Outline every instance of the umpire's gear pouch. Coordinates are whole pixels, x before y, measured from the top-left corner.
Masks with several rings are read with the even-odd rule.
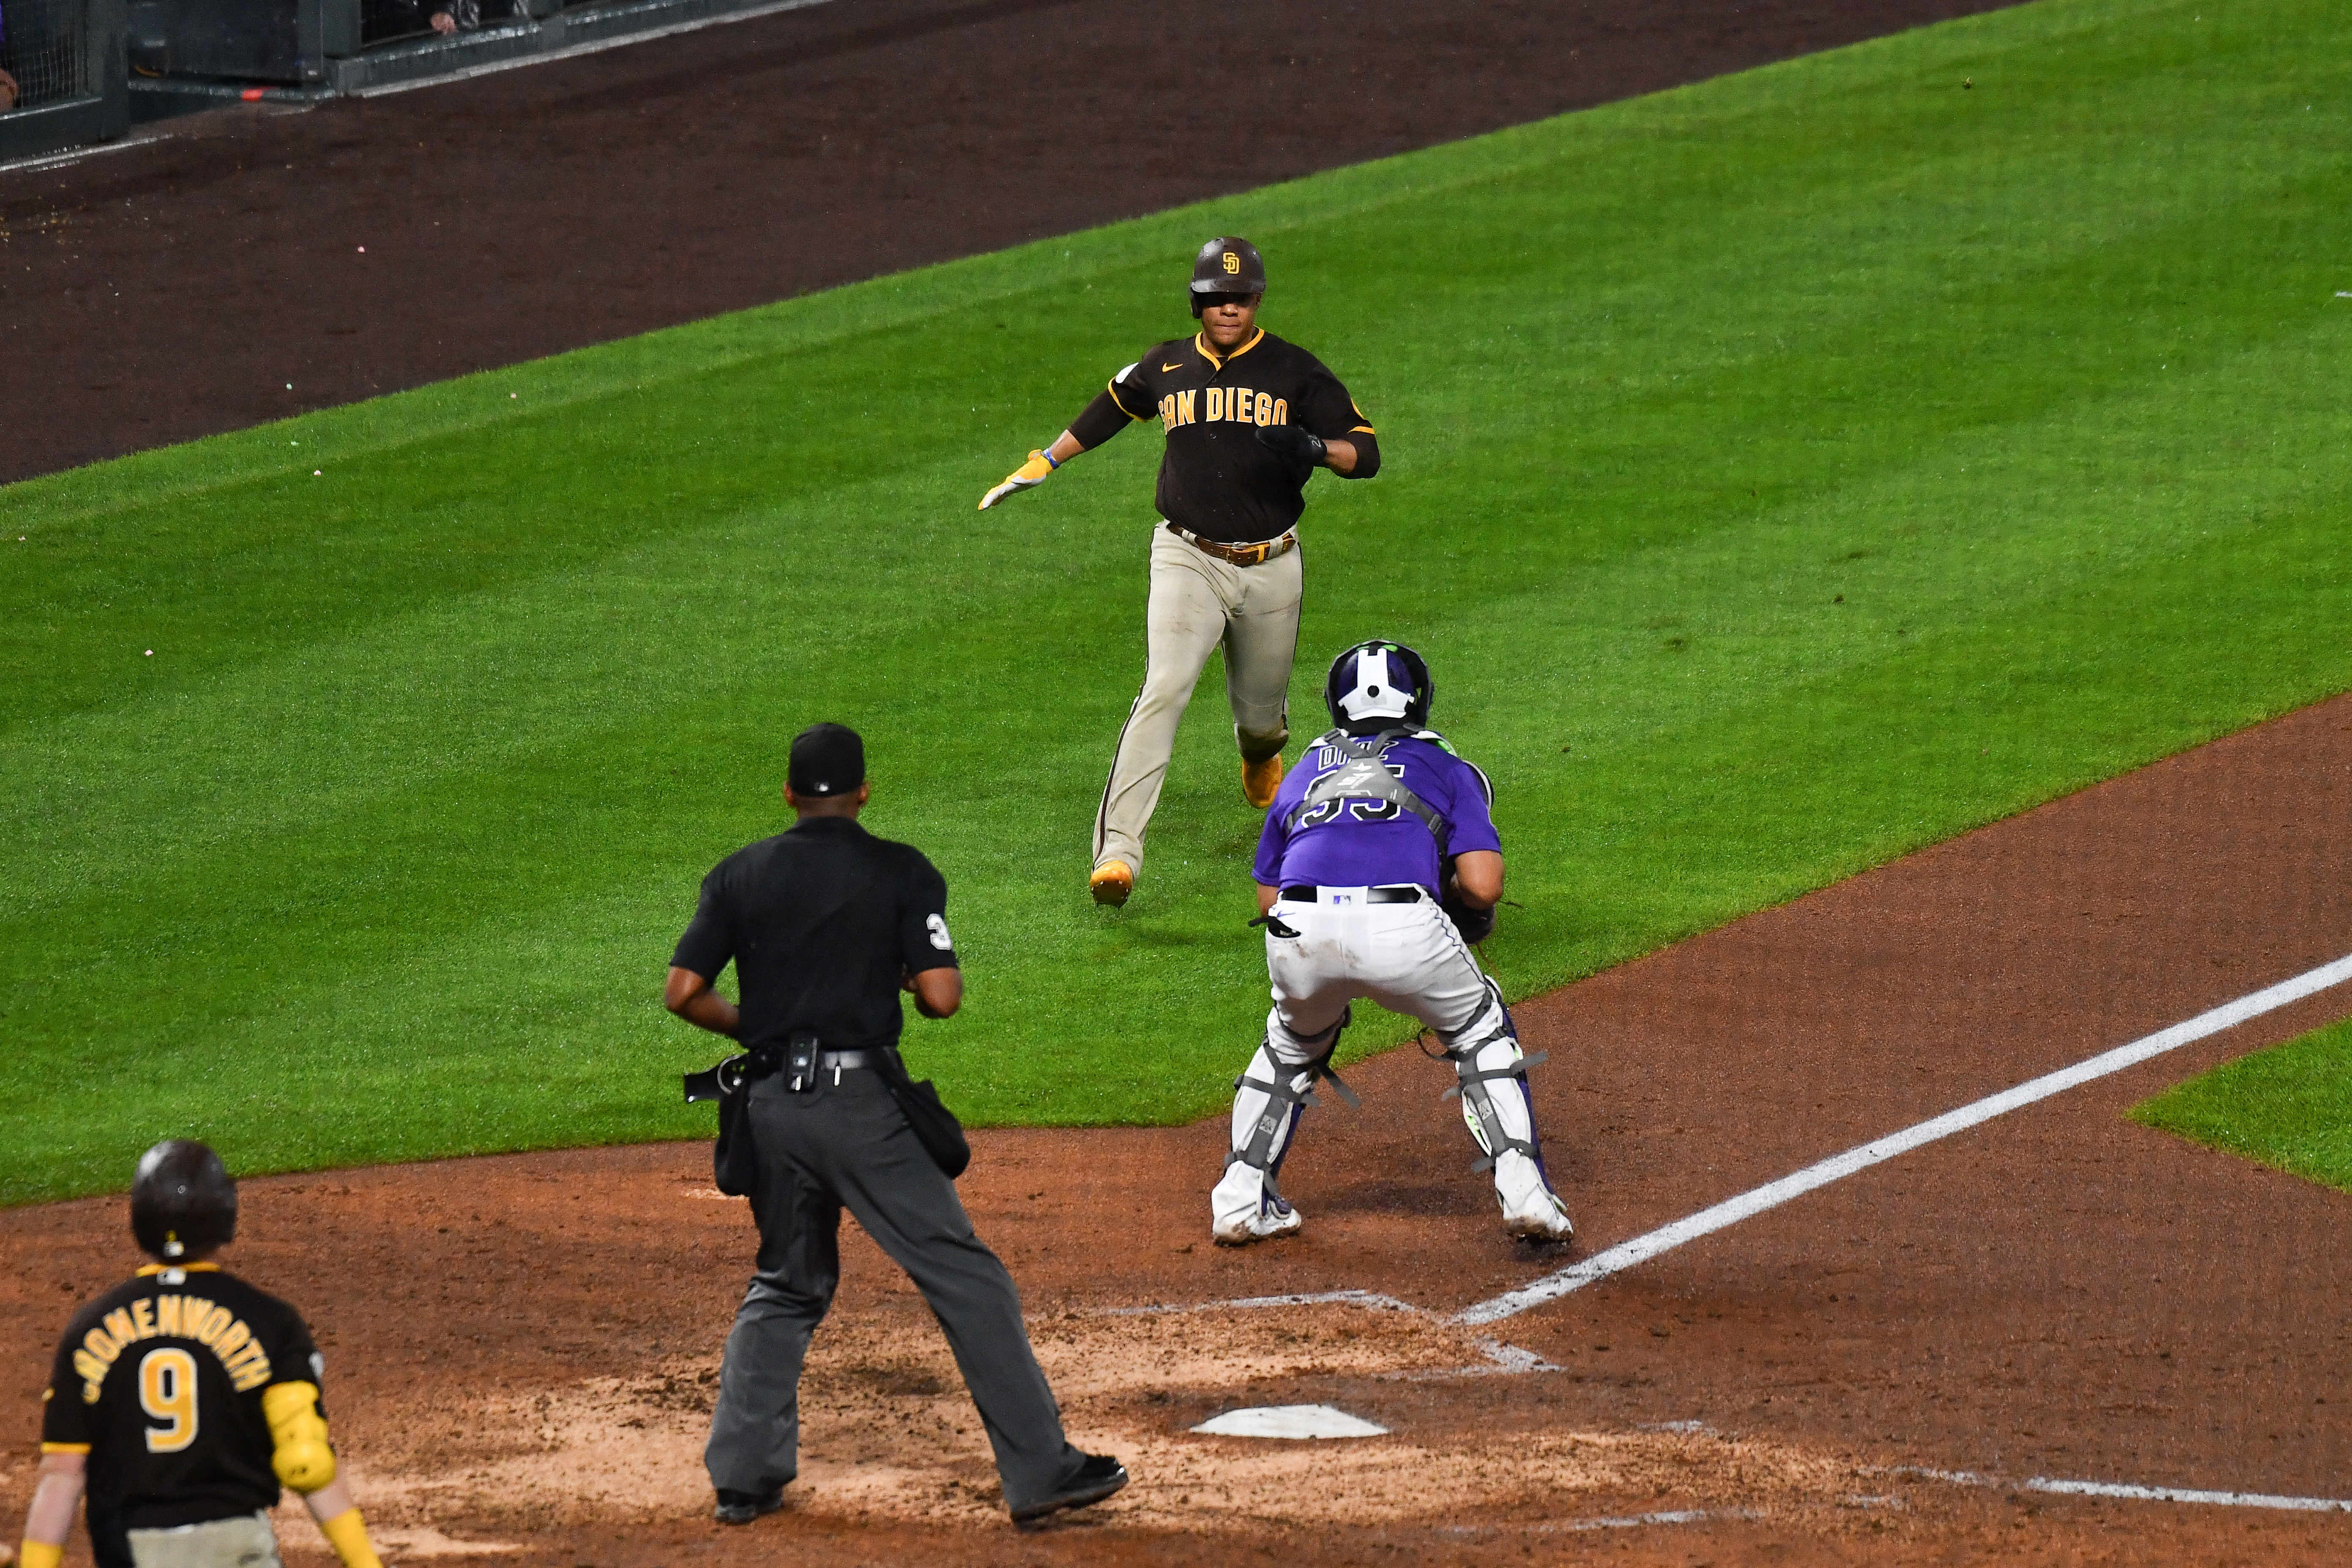
[[[719,1123],[713,1151],[714,1186],[724,1194],[740,1197],[750,1195],[758,1181],[756,1147],[747,1118],[750,1084],[778,1070],[779,1063],[773,1051],[761,1050],[728,1058],[708,1070],[684,1075],[683,1085],[686,1102],[717,1101]]]

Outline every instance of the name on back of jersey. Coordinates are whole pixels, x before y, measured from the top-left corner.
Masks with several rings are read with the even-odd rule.
[[[194,1341],[216,1355],[236,1391],[245,1392],[268,1383],[272,1372],[269,1357],[249,1327],[226,1308],[205,1297],[173,1293],[136,1299],[111,1311],[87,1332],[72,1356],[76,1372],[83,1380],[84,1403],[97,1404],[106,1374],[129,1346],[143,1340],[164,1337]]]

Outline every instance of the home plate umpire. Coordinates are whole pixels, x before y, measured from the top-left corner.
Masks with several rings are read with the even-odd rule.
[[[703,880],[698,908],[672,958],[664,1001],[671,1012],[747,1047],[715,1071],[722,1134],[715,1158],[720,1188],[748,1197],[761,1237],[756,1269],[727,1342],[706,1458],[720,1523],[743,1524],[778,1508],[797,1469],[797,1391],[805,1352],[839,1283],[837,1233],[842,1207],[917,1284],[946,1336],[994,1451],[1005,1503],[1017,1522],[1103,1500],[1128,1482],[1117,1459],[1082,1453],[1066,1441],[1055,1403],[1026,1336],[1016,1290],[1002,1262],[976,1236],[951,1182],[970,1156],[960,1131],[926,1084],[911,1083],[898,1051],[903,989],[927,1018],[946,1019],[960,1006],[963,984],[945,918],[946,883],[919,850],[869,835],[856,819],[869,797],[862,741],[853,730],[828,722],[805,730],[792,742],[785,795],[797,825],[728,857]],[[711,989],[730,961],[737,966],[740,1007]]]

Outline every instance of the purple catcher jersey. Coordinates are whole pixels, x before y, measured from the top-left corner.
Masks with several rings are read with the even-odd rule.
[[[1291,827],[1286,825],[1317,779],[1348,760],[1334,732],[1315,742],[1286,776],[1265,820],[1253,871],[1257,883],[1276,888],[1301,884],[1340,887],[1416,884],[1437,892],[1442,874],[1437,839],[1420,818],[1382,799],[1345,799],[1326,803]],[[1426,731],[1395,740],[1382,758],[1391,773],[1444,820],[1449,830],[1445,853],[1501,849],[1489,811],[1490,790],[1481,771],[1452,752],[1441,736]]]

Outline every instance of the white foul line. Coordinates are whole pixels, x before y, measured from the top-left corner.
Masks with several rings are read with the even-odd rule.
[[[2352,979],[2352,954],[2065,1068],[2044,1075],[1893,1134],[1866,1143],[1599,1253],[1591,1258],[1459,1312],[1454,1321],[1466,1326],[1489,1323],[1524,1311],[1887,1160],[2074,1087],[2119,1071]]]
[[[1893,1467],[1884,1473],[1973,1487],[1985,1487],[2046,1494],[2316,1512],[2352,1512],[2352,1500],[2152,1486],[2037,1477],[2016,1481],[1969,1471],[1953,1471],[1914,1466]]]
[[[2040,1493],[2256,1508],[2299,1511],[2352,1511],[2352,1500],[2290,1496],[2036,1478],[2020,1483],[2021,1489]]]

